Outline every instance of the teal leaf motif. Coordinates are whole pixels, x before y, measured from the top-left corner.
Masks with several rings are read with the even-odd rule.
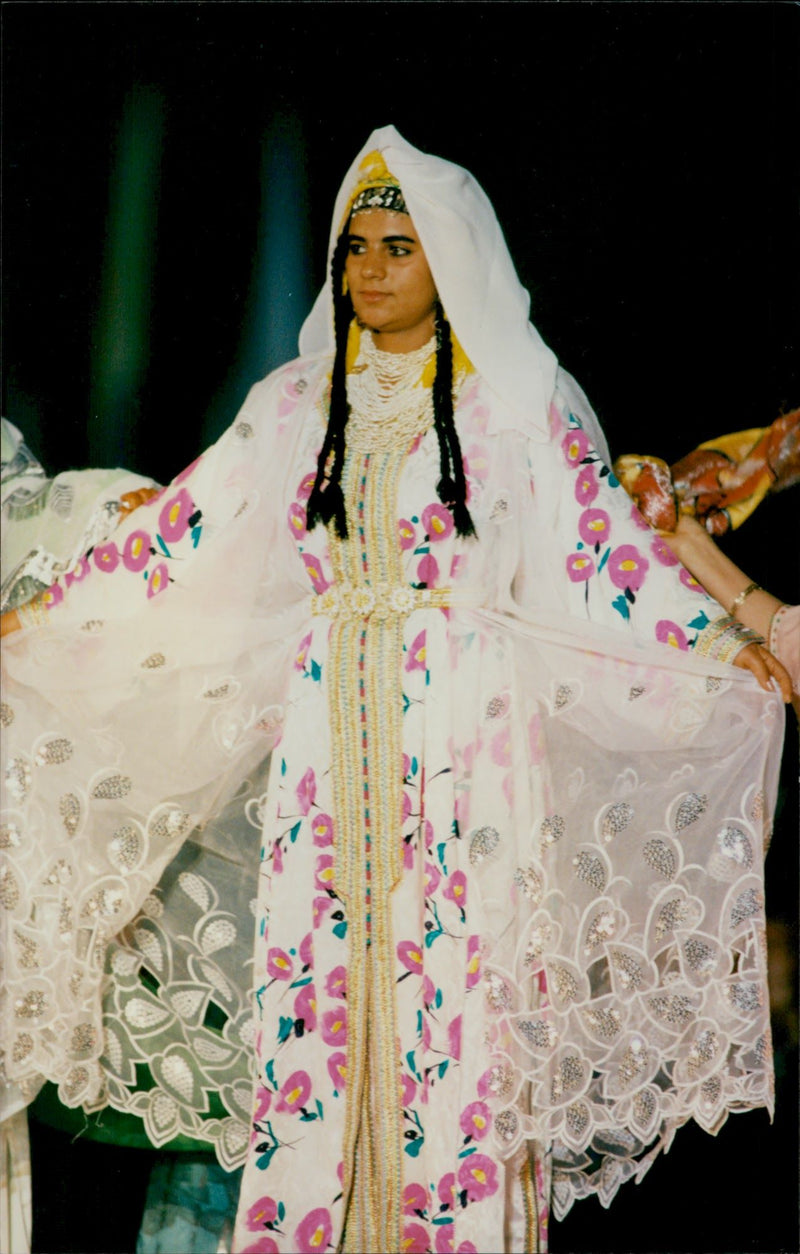
[[[313,681],[319,682],[321,678],[322,670],[318,662],[311,660],[311,676]]]
[[[278,1039],[279,1043],[285,1042],[291,1034],[293,1029],[294,1021],[291,1017],[280,1016]]]
[[[412,1140],[406,1141],[404,1147],[406,1153],[410,1156],[414,1158],[419,1156],[424,1140],[421,1136]]]
[[[159,546],[163,552],[166,556],[171,558],[172,556],[166,544],[160,534],[156,534],[156,539]]]
[[[346,936],[347,928],[347,921],[340,921],[332,929],[333,933],[337,938],[342,939]]]
[[[628,603],[626,597],[621,593],[612,603],[612,607],[618,611],[625,620],[629,620],[630,614]]]
[[[295,824],[294,824],[289,833],[290,841],[291,843],[295,843],[298,834],[301,826],[301,821],[299,821]]]
[[[701,631],[707,626],[710,620],[702,609],[695,618],[688,623],[688,627]]]

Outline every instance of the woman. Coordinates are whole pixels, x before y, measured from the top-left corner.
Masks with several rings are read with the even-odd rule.
[[[24,1098],[42,1073],[59,1082],[64,1102],[138,1110],[157,1144],[183,1129],[213,1141],[223,1162],[245,1162],[235,1250],[468,1250],[544,1248],[551,1186],[557,1214],[591,1191],[607,1204],[692,1115],[713,1131],[733,1108],[771,1103],[760,867],[780,748],[780,704],[769,678],[786,679],[772,655],[652,549],[649,532],[595,450],[603,441],[586,401],[526,320],[528,307],[488,200],[466,171],[418,152],[388,127],[373,134],[344,181],[333,216],[331,276],[301,334],[302,357],[257,386],[222,441],[49,592],[48,624],[9,649],[13,869],[6,884],[11,923],[11,1073]],[[231,954],[242,944],[254,878],[243,836],[260,839],[252,1019]],[[245,1079],[219,1080],[243,1049],[256,1057],[255,1106]],[[135,1066],[148,1062],[153,1088],[138,1090]],[[766,692],[725,663],[754,670]],[[273,745],[268,786],[258,775]],[[138,922],[107,948],[144,902]]]

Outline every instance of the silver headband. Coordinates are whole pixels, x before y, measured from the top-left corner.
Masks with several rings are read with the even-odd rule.
[[[384,185],[375,187],[364,188],[354,200],[351,210],[351,216],[359,212],[374,210],[382,210],[408,214],[408,210],[400,187],[395,185]]]

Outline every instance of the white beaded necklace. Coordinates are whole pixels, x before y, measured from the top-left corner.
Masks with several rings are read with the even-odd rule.
[[[422,375],[425,365],[436,350],[435,335],[421,348],[408,353],[391,353],[377,349],[369,331],[362,331],[358,356],[347,380],[347,392],[350,411],[346,436],[348,447],[361,452],[383,452],[411,442],[430,428],[434,419],[432,388],[423,386]]]

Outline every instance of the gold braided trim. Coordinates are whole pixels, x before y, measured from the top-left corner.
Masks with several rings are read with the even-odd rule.
[[[519,1173],[525,1222],[525,1237],[524,1246],[525,1254],[540,1254],[539,1226],[538,1221],[538,1203],[537,1192],[534,1177],[534,1165],[531,1151],[528,1151]]]

